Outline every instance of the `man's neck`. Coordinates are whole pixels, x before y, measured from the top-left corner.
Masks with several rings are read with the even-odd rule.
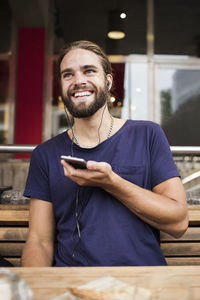
[[[73,131],[74,133],[74,142],[78,143],[81,147],[86,148],[91,148],[97,145],[103,141],[107,139],[108,135],[114,124],[113,123],[112,118],[108,110],[107,106],[106,106],[97,111],[94,115],[89,118],[75,118],[74,121]],[[73,138],[73,135],[71,131],[70,133],[70,137]]]

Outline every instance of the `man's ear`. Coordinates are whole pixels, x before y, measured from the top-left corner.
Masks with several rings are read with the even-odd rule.
[[[110,90],[112,86],[113,78],[111,74],[107,74],[106,76],[107,82],[107,86],[108,90]]]

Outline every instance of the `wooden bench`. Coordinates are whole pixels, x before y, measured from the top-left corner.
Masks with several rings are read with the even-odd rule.
[[[29,209],[28,205],[0,205],[0,254],[16,266],[20,266],[20,258],[25,241],[27,236],[28,230],[28,221]],[[184,236],[179,239],[175,239],[165,233],[161,233],[161,247],[169,265],[200,265],[200,206],[189,206],[189,216],[190,222],[189,227],[187,231]]]
[[[28,232],[29,205],[0,205],[0,255],[9,261],[15,266],[20,266],[20,259],[23,248]]]
[[[188,229],[184,235],[180,239],[176,239],[162,232],[161,233],[161,247],[167,261],[169,265],[200,265],[200,206],[196,205],[192,205],[194,206],[189,206],[189,225]]]

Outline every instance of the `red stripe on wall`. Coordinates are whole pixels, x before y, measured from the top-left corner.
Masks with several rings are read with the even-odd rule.
[[[45,28],[19,28],[18,37],[18,52],[17,75],[16,107],[15,126],[15,144],[38,144],[42,142],[42,128],[43,106],[43,95],[44,73],[44,63],[45,41]]]

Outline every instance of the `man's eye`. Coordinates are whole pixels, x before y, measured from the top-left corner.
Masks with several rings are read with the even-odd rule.
[[[65,79],[71,78],[72,74],[70,73],[64,73],[63,76],[63,78],[67,78]]]
[[[91,74],[95,72],[95,70],[91,69],[89,69],[84,72],[87,74]]]

